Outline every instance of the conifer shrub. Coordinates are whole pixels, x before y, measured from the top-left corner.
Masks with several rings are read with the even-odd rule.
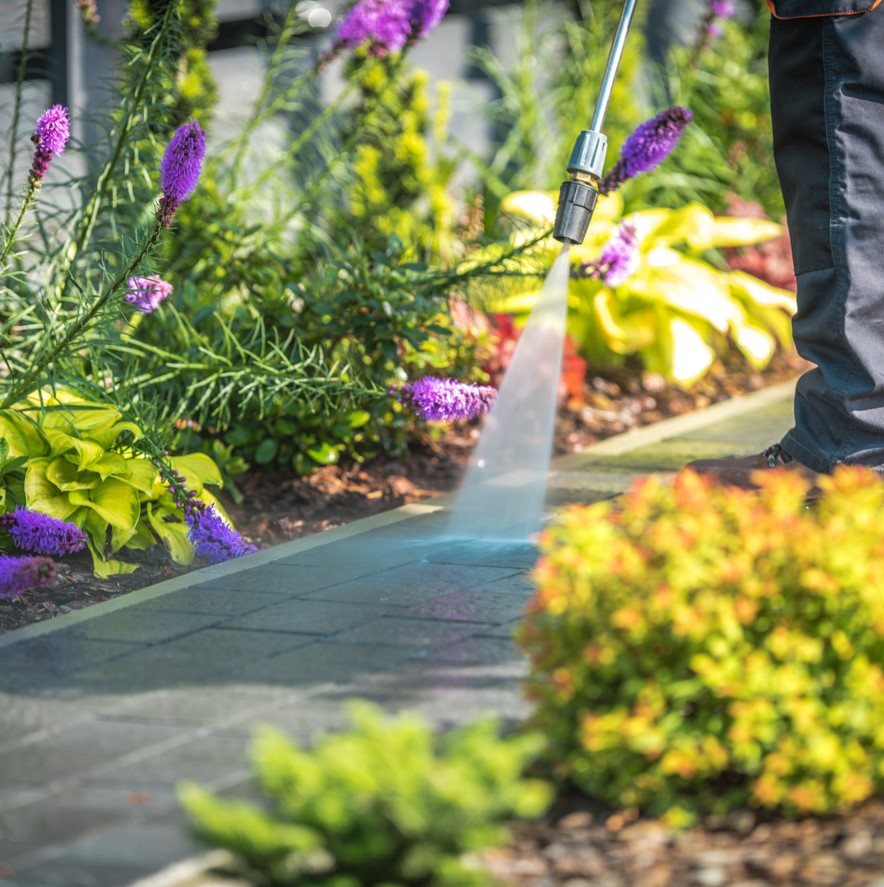
[[[811,508],[804,504],[809,485],[795,473],[771,473],[761,478],[762,494],[717,487],[692,472],[683,472],[671,483],[652,477],[636,483],[620,505],[605,502],[568,509],[545,535],[535,576],[539,587],[520,630],[520,643],[531,657],[528,691],[536,706],[530,725],[548,735],[546,753],[558,776],[596,798],[621,806],[665,815],[673,824],[686,824],[700,814],[750,805],[788,816],[837,812],[880,791],[884,784],[884,541],[880,529],[884,484],[868,470],[844,467],[819,481],[825,496]]]
[[[362,702],[351,706],[352,728],[322,737],[312,750],[299,747],[276,729],[264,728],[257,736],[252,755],[257,784],[266,803],[261,806],[243,800],[218,798],[192,783],[182,785],[180,795],[197,833],[206,843],[228,850],[233,861],[226,871],[255,885],[311,885],[326,887],[361,887],[369,885],[424,885],[428,887],[478,887],[494,882],[488,873],[468,858],[468,854],[502,841],[506,835],[502,823],[509,818],[540,816],[549,801],[548,784],[521,775],[538,748],[537,738],[523,734],[501,739],[497,723],[489,718],[451,732],[440,741],[422,719],[407,715],[386,721],[374,707]]]

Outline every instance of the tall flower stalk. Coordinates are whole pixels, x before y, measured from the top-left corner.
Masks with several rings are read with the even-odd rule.
[[[620,156],[616,163],[599,181],[599,191],[603,194],[608,194],[614,191],[627,181],[642,173],[648,172],[656,168],[675,148],[692,117],[692,113],[689,109],[679,106],[673,106],[639,125],[627,139],[622,148]]]
[[[0,409],[9,408],[35,388],[42,374],[53,367],[58,359],[66,355],[88,329],[113,295],[118,292],[136,270],[158,240],[163,230],[170,226],[175,211],[183,200],[188,198],[196,186],[205,152],[205,137],[196,121],[192,121],[179,127],[166,149],[161,166],[162,194],[152,227],[134,257],[128,261],[127,267],[103,288],[86,311],[68,325],[56,340],[47,344],[33,356],[27,369],[11,381],[0,403]]]
[[[68,109],[64,105],[57,104],[46,110],[38,119],[32,138],[35,148],[31,168],[28,179],[28,188],[17,218],[12,226],[0,256],[0,267],[2,267],[16,238],[19,229],[27,211],[43,182],[50,163],[54,158],[62,155],[70,137],[70,122]]]

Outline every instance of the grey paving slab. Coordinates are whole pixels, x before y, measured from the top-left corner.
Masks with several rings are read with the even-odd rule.
[[[41,736],[28,745],[26,752],[0,757],[0,784],[10,788],[44,788],[58,783],[71,784],[79,782],[85,774],[123,759],[146,747],[177,743],[187,736],[187,728],[170,725],[137,725],[106,722],[94,719]]]
[[[191,613],[213,614],[220,616],[235,616],[260,610],[279,602],[279,595],[243,587],[227,589],[211,586],[205,587],[193,587],[183,589],[143,602],[139,605],[142,610],[158,610]]]
[[[516,571],[506,568],[434,563],[421,561],[407,566],[400,566],[371,574],[359,580],[351,580],[331,586],[310,594],[308,598],[347,603],[375,603],[397,606],[409,606],[427,598],[448,593],[456,589],[473,587],[488,582],[514,575]]]
[[[231,620],[224,625],[225,629],[245,629],[263,631],[289,631],[317,635],[328,635],[343,631],[359,624],[385,615],[390,608],[382,605],[368,604],[354,604],[344,607],[328,601],[295,599],[282,602]]]
[[[210,614],[178,613],[144,610],[138,604],[116,612],[99,619],[84,621],[66,630],[69,637],[120,642],[128,641],[143,644],[154,644],[191,633],[221,621],[221,617]]]
[[[347,723],[346,702],[355,698],[373,700],[388,712],[416,711],[443,729],[490,713],[514,722],[530,713],[521,689],[528,665],[512,636],[535,589],[531,576],[538,554],[533,546],[447,539],[447,497],[434,504],[411,506],[182,577],[0,638],[0,884],[36,887],[125,887],[201,850],[189,840],[174,794],[178,781],[188,777],[230,794],[247,795],[248,751],[255,728],[269,723],[305,743]],[[548,503],[590,502],[620,494],[641,473],[674,471],[693,458],[757,452],[791,422],[791,388],[785,387],[629,433],[552,463]]]

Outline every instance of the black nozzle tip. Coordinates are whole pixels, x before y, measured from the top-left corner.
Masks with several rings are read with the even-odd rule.
[[[555,239],[565,244],[581,244],[585,237],[598,197],[599,192],[586,182],[575,180],[566,180],[561,186],[553,235]]]

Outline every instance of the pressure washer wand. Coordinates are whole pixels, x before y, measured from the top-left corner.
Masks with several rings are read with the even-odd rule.
[[[616,76],[635,9],[637,0],[626,0],[607,62],[590,128],[581,132],[576,141],[567,168],[570,178],[561,184],[553,236],[561,242],[579,244],[583,242],[599,195],[598,182],[603,172],[608,139],[601,131]]]

